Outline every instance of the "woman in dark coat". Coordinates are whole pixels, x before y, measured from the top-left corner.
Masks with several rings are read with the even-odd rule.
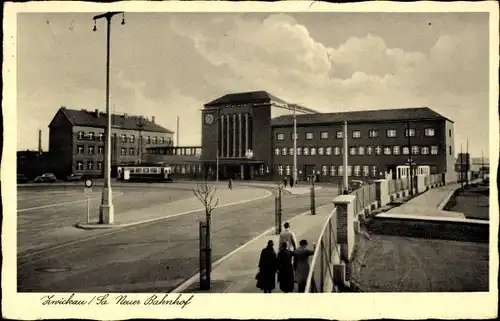
[[[293,292],[295,284],[294,275],[294,271],[292,263],[293,252],[289,251],[287,248],[288,244],[285,242],[281,244],[281,247],[277,257],[278,276],[278,280],[281,290],[285,293]]]
[[[267,247],[262,250],[259,261],[259,271],[258,276],[257,287],[261,289],[265,293],[270,293],[275,287],[277,267],[277,260],[276,253],[273,248],[273,241],[269,239]]]

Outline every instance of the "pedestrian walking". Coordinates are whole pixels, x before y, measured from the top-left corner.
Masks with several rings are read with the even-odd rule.
[[[293,253],[287,249],[287,243],[283,242],[285,243],[281,243],[280,251],[278,253],[277,258],[278,280],[279,285],[281,290],[285,293],[293,292],[295,284],[294,275],[294,271],[292,263]]]
[[[309,257],[313,255],[315,251],[307,249],[308,242],[304,239],[300,241],[300,247],[294,251],[295,278],[295,279],[298,284],[298,292],[302,293],[305,292],[306,285],[308,276],[310,269]]]
[[[231,191],[233,187],[233,182],[232,178],[229,178],[228,185],[228,187]]]
[[[272,240],[269,240],[266,248],[261,251],[261,253],[258,266],[259,270],[256,277],[257,281],[257,288],[261,289],[265,293],[271,293],[275,289],[277,266],[277,258],[276,253],[273,248],[274,244]]]
[[[287,186],[288,179],[286,176],[283,181],[285,189]]]
[[[290,229],[290,223],[286,222],[284,225],[284,230],[280,233],[279,238],[279,244],[287,243],[287,249],[294,252],[297,247],[297,244],[295,235]]]
[[[289,184],[291,188],[292,188],[294,184],[294,180],[293,177],[289,177]]]

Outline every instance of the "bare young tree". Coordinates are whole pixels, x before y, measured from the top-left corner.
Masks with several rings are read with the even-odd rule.
[[[205,208],[206,217],[208,223],[210,220],[212,211],[217,207],[219,200],[220,199],[216,198],[214,203],[214,198],[216,194],[218,189],[207,183],[207,180],[197,184],[197,187],[193,191],[194,194],[200,201]]]

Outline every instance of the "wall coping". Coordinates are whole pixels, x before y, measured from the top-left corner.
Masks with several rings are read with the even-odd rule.
[[[338,195],[332,202],[332,203],[337,204],[348,204],[354,202],[356,197],[353,195]]]

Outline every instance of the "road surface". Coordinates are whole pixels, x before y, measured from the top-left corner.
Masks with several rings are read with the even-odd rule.
[[[27,208],[45,206],[54,203],[54,196],[41,192],[33,202],[25,189],[19,193],[19,203],[18,272],[18,291],[51,292],[140,292],[169,291],[197,272],[198,268],[198,221],[204,218],[204,213],[200,212],[111,231],[82,231],[71,226],[77,216],[84,216],[86,203],[76,203],[30,211],[21,211]],[[248,203],[216,209],[212,217],[213,262],[253,238],[274,225],[274,198],[270,197]],[[169,202],[164,189],[155,190],[151,188],[146,191],[140,188],[115,188],[115,192],[124,194],[115,198],[116,211],[133,206],[140,208],[155,202]],[[309,195],[283,195],[283,221],[298,214],[309,210]],[[316,192],[316,205],[320,206],[332,201],[337,189],[324,188]],[[172,199],[192,196],[191,192],[187,189],[169,190]],[[69,202],[79,197],[71,194],[57,197],[57,203]],[[49,190],[54,193],[61,192],[54,189]]]

